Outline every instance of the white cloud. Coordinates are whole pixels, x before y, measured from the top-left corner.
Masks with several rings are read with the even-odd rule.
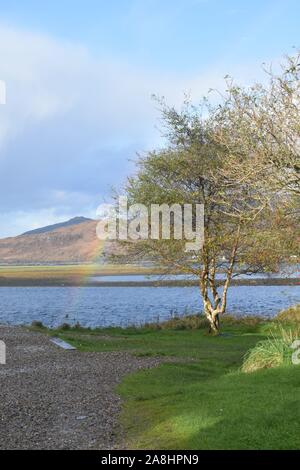
[[[148,134],[155,121],[155,110],[150,98],[152,93],[158,93],[165,96],[173,103],[180,103],[184,90],[192,89],[194,98],[198,98],[213,86],[222,86],[222,78],[228,71],[223,64],[221,69],[217,64],[208,70],[203,70],[196,76],[187,76],[183,73],[179,76],[161,74],[159,70],[147,70],[138,68],[117,58],[95,58],[83,45],[57,41],[50,37],[15,29],[0,24],[0,77],[6,81],[9,104],[5,110],[1,110],[1,128],[6,121],[12,135],[16,135],[39,122],[60,116],[75,115],[79,120],[103,131],[107,138],[107,130],[115,138],[119,132],[136,136]]]
[[[112,185],[118,185],[125,176],[129,166],[127,160],[134,157],[135,151],[141,151],[157,145],[161,137],[155,128],[157,121],[157,112],[150,98],[153,93],[164,95],[171,104],[180,104],[187,89],[196,101],[211,88],[223,88],[223,75],[229,72],[242,80],[248,79],[250,70],[253,76],[259,67],[250,64],[237,68],[221,62],[192,76],[167,74],[134,66],[115,57],[96,57],[80,44],[58,41],[51,37],[17,29],[0,24],[0,78],[6,82],[7,94],[7,104],[0,107],[0,236],[8,233],[17,233],[38,225],[62,220],[63,216],[80,214],[90,212],[93,204],[100,204],[99,196],[105,194]]]

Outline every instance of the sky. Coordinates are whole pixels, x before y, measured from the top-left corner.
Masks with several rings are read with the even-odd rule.
[[[161,145],[157,105],[150,99],[153,94],[166,97],[168,103],[179,107],[187,92],[196,103],[212,88],[224,89],[224,76],[230,74],[237,82],[246,86],[263,79],[262,63],[278,64],[284,55],[300,47],[299,32],[300,2],[296,0],[101,0],[49,0],[42,2],[36,0],[0,1],[0,79],[6,84],[6,104],[0,104],[0,237],[14,236],[31,229],[79,216],[95,217],[97,205],[109,200],[112,187],[121,188],[128,174],[133,172],[136,153],[142,153]]]

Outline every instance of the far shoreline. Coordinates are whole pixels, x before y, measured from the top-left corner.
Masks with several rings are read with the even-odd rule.
[[[69,278],[26,278],[10,277],[0,276],[0,287],[97,287],[101,288],[102,287],[189,287],[198,286],[198,280],[161,280],[125,281],[95,281],[84,278],[78,276]],[[273,278],[233,279],[230,286],[300,286],[300,280],[297,278]],[[222,285],[222,281],[219,281],[219,285]]]

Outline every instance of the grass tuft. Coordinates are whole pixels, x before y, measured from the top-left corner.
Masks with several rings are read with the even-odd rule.
[[[289,328],[281,326],[275,326],[273,331],[269,337],[265,340],[258,342],[256,346],[246,353],[242,367],[242,371],[247,373],[256,371],[261,369],[277,367],[292,364],[291,360],[292,354],[291,344],[292,344],[294,340],[300,337],[300,327]]]
[[[296,305],[291,307],[280,312],[279,313],[276,318],[278,320],[282,322],[300,322],[300,304],[298,304]]]

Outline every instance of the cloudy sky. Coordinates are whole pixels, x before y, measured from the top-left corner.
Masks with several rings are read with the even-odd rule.
[[[229,74],[245,85],[261,78],[261,62],[277,63],[283,55],[300,46],[299,29],[300,4],[298,0],[112,0],[44,0],[0,0],[0,79],[6,83],[6,104],[0,106],[0,237],[16,235],[30,229],[56,222],[78,215],[94,216],[97,205],[108,200],[112,186],[120,186],[127,174],[133,171],[133,161],[136,152],[142,152],[160,145],[158,114],[151,97],[152,93],[165,96],[170,104],[180,105],[185,91],[189,92],[196,102],[211,88],[223,88],[223,76]]]

